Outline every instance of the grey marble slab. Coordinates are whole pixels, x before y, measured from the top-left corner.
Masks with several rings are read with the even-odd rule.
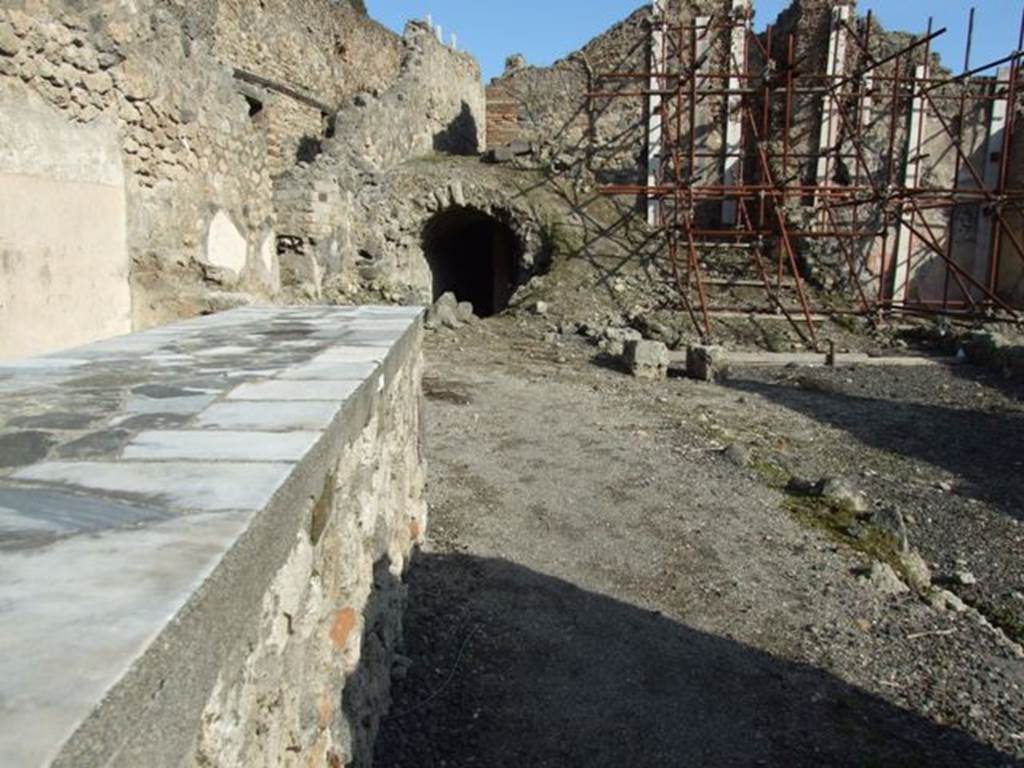
[[[216,403],[202,412],[195,421],[195,426],[202,429],[250,430],[264,431],[307,430],[323,430],[329,426],[337,414],[338,408],[333,401],[237,401]]]
[[[362,381],[322,381],[290,380],[288,381],[268,381],[246,384],[240,386],[228,394],[228,400],[256,401],[267,400],[294,401],[332,401],[341,402],[358,389]]]
[[[220,461],[164,461],[148,462],[126,461],[51,461],[36,464],[16,472],[11,476],[14,480],[49,484],[97,494],[137,500],[178,510],[222,511],[236,509],[258,509],[265,505],[290,474],[293,466],[289,463],[251,463]]]
[[[316,446],[337,424],[345,404],[368,380],[375,391],[392,345],[419,320],[421,308],[302,307],[297,309],[249,307],[114,339],[49,356],[0,364],[0,630],[0,766],[46,765],[100,701],[138,660],[234,547],[255,516],[272,504]]]
[[[77,726],[126,672],[207,577],[252,518],[252,511],[179,518],[128,530],[110,530],[90,536],[74,537],[50,548],[0,553],[0,734],[0,765],[23,768],[48,765]]]
[[[367,379],[380,367],[376,361],[346,361],[316,360],[310,363],[293,368],[280,376],[280,380],[308,380],[361,381]]]
[[[280,432],[191,430],[187,431],[156,431],[144,432],[135,437],[123,451],[122,458],[130,460],[164,460],[266,462],[297,462],[312,448],[321,436],[321,432],[301,431]]]

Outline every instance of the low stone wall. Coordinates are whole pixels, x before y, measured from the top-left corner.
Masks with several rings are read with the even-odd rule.
[[[426,518],[419,439],[421,362],[419,310],[394,308],[311,308],[302,310],[244,309],[84,347],[66,354],[0,366],[0,597],[6,624],[0,657],[0,764],[16,766],[369,766],[379,718],[387,710],[393,650],[400,634],[406,560],[425,532]]]

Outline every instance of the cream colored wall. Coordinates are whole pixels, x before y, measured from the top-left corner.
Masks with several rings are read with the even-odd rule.
[[[115,128],[108,124],[76,125],[39,102],[28,101],[25,94],[0,93],[0,360],[50,352],[131,331],[131,303],[126,228],[125,179]]]

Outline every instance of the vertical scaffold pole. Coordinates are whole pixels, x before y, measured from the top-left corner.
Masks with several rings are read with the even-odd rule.
[[[736,187],[742,184],[742,162],[744,153],[743,138],[743,98],[740,92],[747,84],[740,76],[746,74],[748,58],[747,47],[750,33],[751,17],[749,0],[732,0],[732,25],[729,31],[728,90],[726,113],[726,134],[723,169],[723,184],[727,187]],[[722,204],[722,225],[731,226],[737,224],[737,201],[727,197]]]
[[[651,31],[650,69],[648,106],[647,151],[647,186],[651,188],[659,185],[661,177],[663,131],[662,118],[663,97],[660,92],[664,90],[663,85],[666,63],[665,31],[666,15],[665,9],[667,0],[654,0]],[[651,226],[658,226],[660,222],[660,196],[649,190],[647,197],[647,223]]]

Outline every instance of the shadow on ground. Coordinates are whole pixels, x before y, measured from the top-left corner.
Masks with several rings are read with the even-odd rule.
[[[775,657],[731,640],[706,634],[656,614],[579,588],[501,560],[452,555],[420,555],[410,574],[410,609],[406,624],[406,651],[414,663],[407,676],[395,682],[393,707],[378,739],[375,764],[381,768],[424,766],[556,766],[593,768],[635,766],[1004,766],[1021,764],[957,731],[942,727],[855,688],[821,670]]]
[[[842,392],[803,387],[796,383],[776,383],[734,377],[722,384],[737,391],[756,394],[826,425],[841,429],[864,445],[927,463],[954,474],[964,481],[959,492],[990,502],[1011,517],[1024,521],[1024,485],[1021,480],[1024,451],[1024,418],[1019,413],[933,405],[887,397],[859,396]]]

